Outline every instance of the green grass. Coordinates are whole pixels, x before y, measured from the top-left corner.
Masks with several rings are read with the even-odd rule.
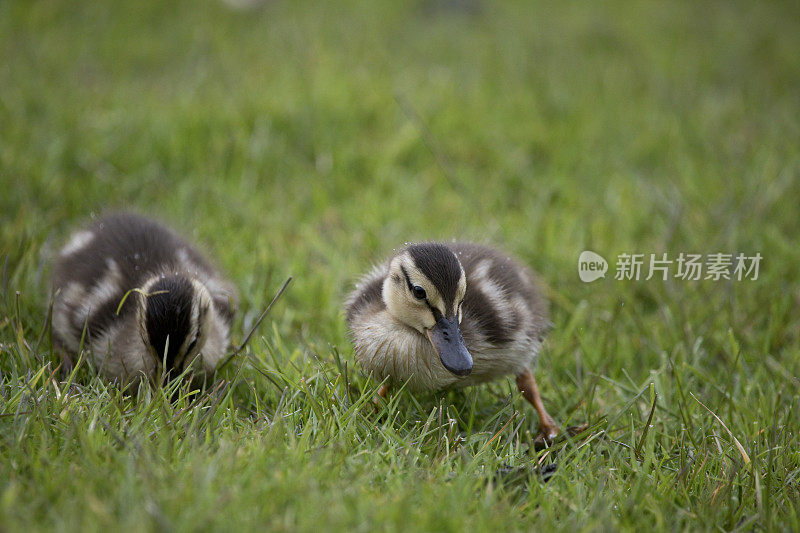
[[[6,0],[0,11],[0,530],[104,530],[115,525],[130,530],[454,530],[800,530],[800,274],[800,215],[800,10],[793,2],[593,3],[487,2],[478,10],[447,7],[449,2],[272,2],[240,12],[215,1],[67,2]],[[59,381],[47,324],[49,258],[71,229],[97,213],[123,206],[164,219],[206,248],[239,286],[242,297],[234,335],[237,342],[288,275],[296,277],[247,350],[203,392],[146,389],[127,397],[81,368],[70,382]],[[509,380],[463,391],[413,396],[402,391],[377,415],[366,407],[377,385],[354,369],[341,303],[357,276],[406,241],[432,238],[477,240],[506,248],[542,273],[555,322],[536,373],[547,405],[560,424],[590,423],[588,438],[565,442],[542,454],[530,449],[538,421]],[[575,262],[584,248],[614,259],[619,253],[760,252],[765,258],[757,281],[579,281]],[[544,484],[535,466],[555,462],[559,470]],[[699,402],[713,411],[741,444],[749,464],[725,428]]]

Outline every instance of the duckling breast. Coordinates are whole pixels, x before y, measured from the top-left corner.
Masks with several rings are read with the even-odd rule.
[[[351,323],[356,359],[363,371],[379,381],[386,379],[396,384],[406,384],[407,388],[413,391],[436,390],[450,386],[461,379],[445,369],[431,343],[424,335],[400,322],[384,310],[369,316],[358,317]]]
[[[510,374],[517,374],[531,367],[535,362],[540,344],[537,340],[526,338],[500,345],[489,341],[478,333],[481,328],[469,317],[465,316],[462,325],[465,343],[473,359],[473,370],[468,376],[460,377],[448,371],[444,366],[429,339],[415,330],[403,324],[384,310],[373,314],[354,317],[351,327],[356,360],[364,372],[380,382],[386,379],[393,383],[406,386],[410,391],[431,391],[454,387],[463,387],[488,382]]]

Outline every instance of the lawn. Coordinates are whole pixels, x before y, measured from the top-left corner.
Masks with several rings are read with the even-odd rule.
[[[0,12],[0,531],[201,530],[352,531],[447,530],[800,530],[800,245],[800,9],[796,2],[601,2],[589,4],[431,0],[330,3],[274,0],[239,9],[217,0],[71,2],[5,0]],[[199,392],[176,383],[127,394],[93,376],[86,364],[62,381],[47,324],[50,257],[72,229],[115,207],[132,209],[162,219],[202,246],[238,285],[241,296],[233,337],[239,343],[287,277],[294,278],[246,349]],[[533,448],[538,418],[509,379],[466,390],[414,395],[401,390],[375,413],[369,402],[378,386],[355,368],[342,302],[360,274],[409,240],[458,239],[495,244],[539,271],[550,300],[553,325],[535,373],[549,411],[564,426],[589,423],[587,432],[541,452]],[[615,279],[614,263],[623,252],[677,256],[681,253],[762,255],[758,278],[745,280]],[[578,277],[578,255],[592,249],[611,264],[605,278],[586,284]]]

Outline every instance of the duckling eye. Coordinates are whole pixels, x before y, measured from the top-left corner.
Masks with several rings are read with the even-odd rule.
[[[415,298],[419,300],[423,300],[426,299],[426,291],[420,286],[417,285],[412,287],[412,292]]]

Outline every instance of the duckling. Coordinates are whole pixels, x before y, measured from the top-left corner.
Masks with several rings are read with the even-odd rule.
[[[114,213],[101,218],[91,227],[75,232],[56,257],[52,278],[53,302],[52,320],[54,343],[64,357],[64,368],[71,368],[73,357],[83,349],[101,375],[120,384],[137,383],[144,378],[154,380],[162,375],[174,377],[190,366],[195,377],[213,372],[228,348],[236,296],[235,287],[222,277],[198,251],[169,229],[149,219],[131,213]]]
[[[546,332],[550,326],[547,303],[539,290],[533,273],[518,262],[494,249],[477,244],[426,242],[407,246],[362,278],[346,301],[346,319],[350,328],[357,360],[363,370],[380,380],[388,380],[378,393],[385,397],[390,384],[404,383],[411,391],[430,390],[475,385],[514,374],[519,389],[538,412],[542,439],[550,442],[560,430],[544,408],[532,371]]]

